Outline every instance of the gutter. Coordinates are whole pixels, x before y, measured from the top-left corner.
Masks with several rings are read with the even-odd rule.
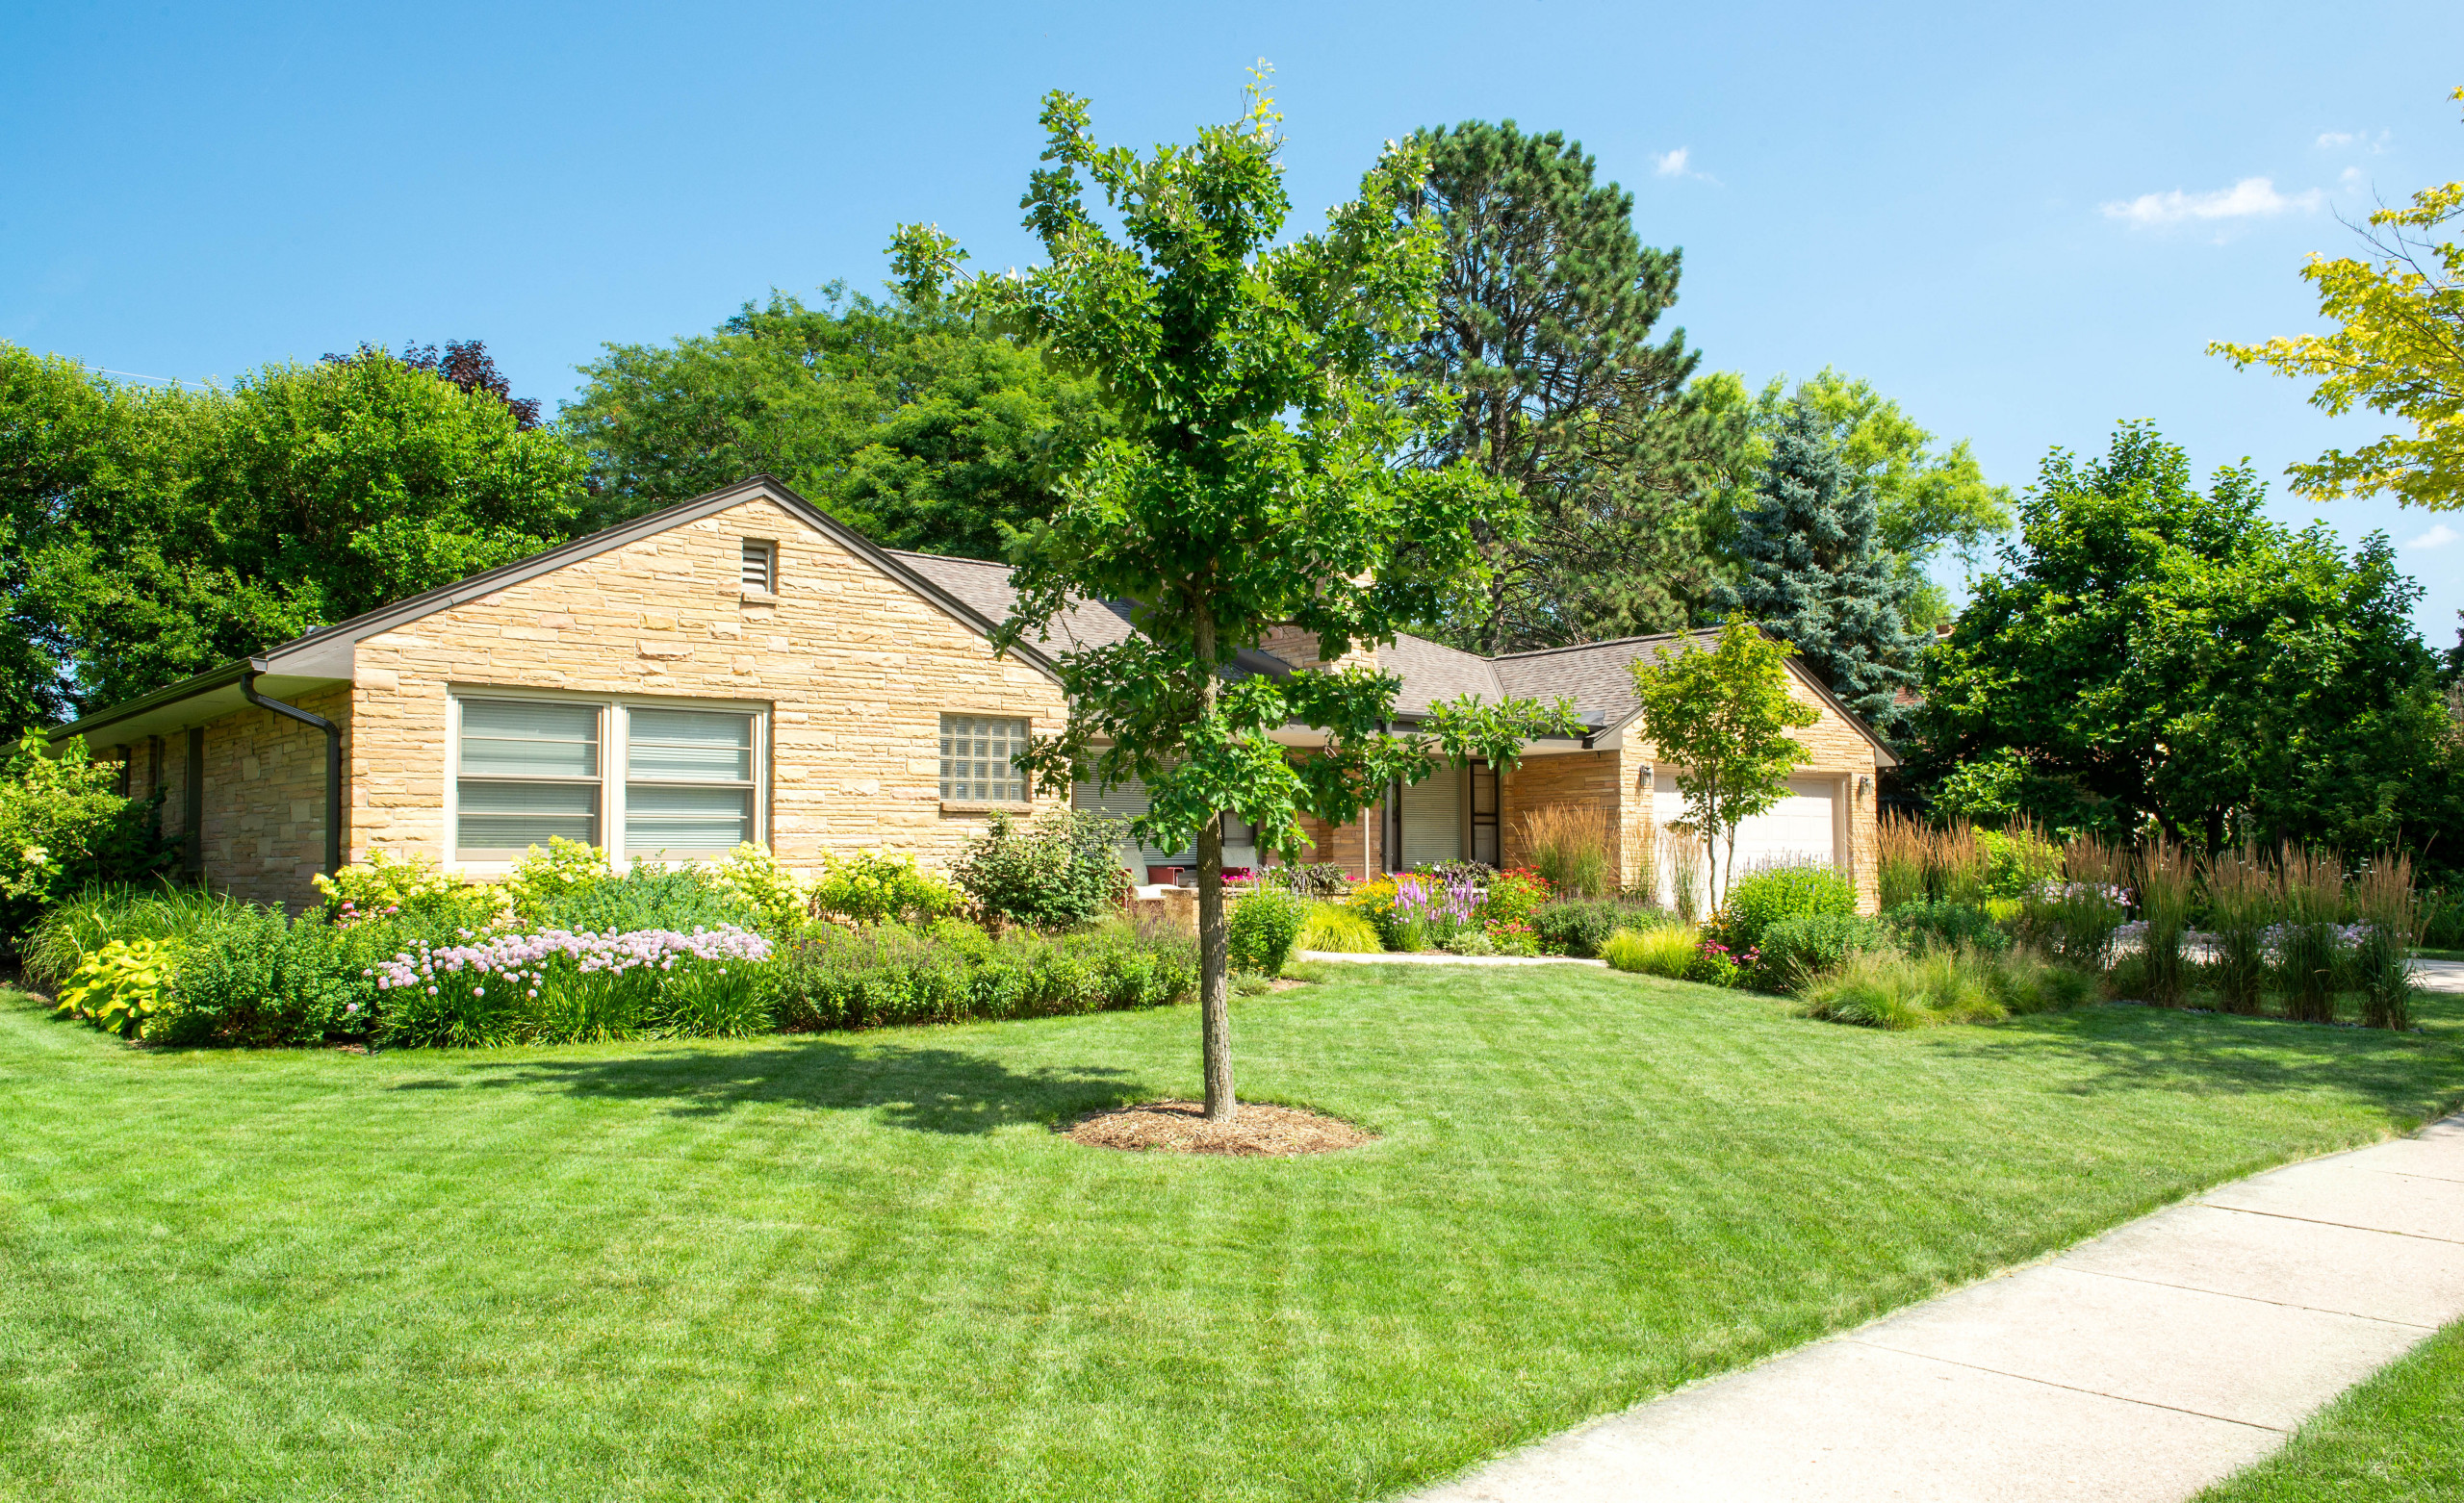
[[[241,671],[239,684],[243,698],[251,704],[324,731],[326,745],[325,771],[325,848],[324,876],[337,876],[343,866],[342,796],[342,729],[336,723],[290,704],[270,699],[257,691],[254,680],[270,666],[266,658],[250,658]]]

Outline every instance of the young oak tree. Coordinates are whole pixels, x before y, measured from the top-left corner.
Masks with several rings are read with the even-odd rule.
[[[1819,713],[1789,696],[1785,662],[1794,650],[1767,636],[1742,616],[1730,617],[1709,650],[1689,639],[1654,661],[1638,660],[1631,666],[1640,701],[1637,727],[1659,757],[1681,767],[1677,779],[1692,824],[1703,839],[1712,867],[1709,896],[1715,910],[1733,878],[1734,843],[1740,822],[1773,808],[1786,793],[1788,772],[1810,758],[1810,752],[1786,731],[1813,725]]]
[[[1288,211],[1273,114],[1259,78],[1244,117],[1146,156],[1093,141],[1087,100],[1054,91],[1040,115],[1049,142],[1022,205],[1050,260],[1023,275],[960,278],[956,242],[930,226],[902,226],[892,247],[907,294],[927,304],[950,285],[1098,382],[1121,423],[1061,480],[1057,506],[1017,553],[1015,612],[995,639],[1004,648],[1039,636],[1075,600],[1126,600],[1141,633],[1114,646],[1071,649],[1057,657],[1071,714],[1060,734],[1038,739],[1023,760],[1043,789],[1066,793],[1073,781],[1143,782],[1151,806],[1136,827],[1149,845],[1196,844],[1206,1114],[1226,1121],[1236,1113],[1228,1028],[1221,818],[1227,812],[1257,827],[1259,843],[1292,855],[1305,846],[1300,817],[1350,821],[1388,781],[1428,777],[1433,752],[1511,763],[1525,739],[1574,730],[1572,707],[1463,700],[1435,708],[1423,734],[1391,730],[1399,679],[1361,666],[1289,675],[1236,674],[1236,658],[1285,623],[1314,633],[1328,664],[1429,614],[1476,568],[1475,530],[1510,521],[1513,496],[1468,467],[1419,468],[1396,460],[1450,417],[1444,403],[1409,402],[1394,357],[1433,317],[1439,237],[1433,224],[1396,214],[1424,170],[1416,152],[1391,146],[1322,232],[1277,244]],[[1272,737],[1293,725],[1316,728],[1325,745],[1295,757]],[[1117,237],[1088,207],[1084,181],[1098,188]]]

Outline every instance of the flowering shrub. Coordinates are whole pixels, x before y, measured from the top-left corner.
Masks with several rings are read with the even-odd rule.
[[[1476,926],[1480,909],[1480,895],[1468,879],[1442,885],[1430,878],[1409,875],[1399,879],[1392,912],[1399,938],[1398,949],[1416,950],[1444,945],[1459,931]]]
[[[770,1026],[754,964],[771,956],[771,942],[757,933],[730,926],[685,934],[671,930],[580,934],[563,930],[471,937],[474,942],[440,948],[420,945],[368,968],[379,990],[387,994],[386,1035],[393,1042],[451,1047],[524,1042],[601,1041],[644,1036],[706,1036],[755,1032]]]
[[[919,867],[912,854],[875,852],[826,855],[824,874],[813,890],[812,902],[816,910],[864,925],[895,920],[917,926],[956,911],[960,894],[947,882]]]
[[[372,850],[364,862],[353,864],[331,876],[318,874],[312,880],[324,901],[324,916],[344,928],[406,914],[473,927],[510,922],[513,908],[506,889],[446,874],[433,859],[423,854],[400,860],[380,850]]]
[[[523,919],[536,923],[552,902],[613,878],[605,852],[594,846],[552,836],[547,847],[529,846],[505,887],[514,906]]]
[[[1489,920],[1484,923],[1482,931],[1497,954],[1527,956],[1540,954],[1540,948],[1536,934],[1528,923]]]
[[[1043,930],[1066,930],[1094,923],[1125,898],[1129,882],[1120,859],[1121,821],[1060,808],[1023,826],[997,812],[989,818],[986,834],[961,856],[951,876],[972,901],[978,915],[992,924],[1020,925]]]
[[[782,937],[793,934],[807,920],[810,899],[792,874],[780,866],[768,849],[747,841],[736,846],[721,860],[712,864],[706,873],[710,883],[759,913],[764,933]]]
[[[134,800],[112,791],[117,773],[112,765],[90,762],[83,738],[73,738],[59,756],[48,755],[43,738],[29,731],[0,770],[0,941],[12,945],[53,904],[95,884],[140,879],[170,868],[172,850],[159,834],[160,796]]]

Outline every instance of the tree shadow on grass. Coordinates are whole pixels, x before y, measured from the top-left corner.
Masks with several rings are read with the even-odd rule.
[[[2083,1095],[2126,1090],[2162,1090],[2204,1094],[2315,1094],[2324,1090],[2386,1111],[2392,1125],[2408,1126],[2426,1114],[2451,1110],[2464,1098],[2464,1051],[2451,1028],[2415,1033],[2300,1024],[2274,1018],[2240,1017],[2153,1007],[2105,1006],[2016,1018],[1992,1028],[1945,1032],[1927,1043],[1958,1058],[2023,1056],[2073,1064],[2077,1072],[2057,1090]]]
[[[888,1125],[933,1134],[980,1134],[1010,1124],[1047,1122],[1149,1096],[1129,1070],[1082,1065],[1016,1071],[995,1059],[949,1048],[917,1048],[827,1037],[780,1038],[744,1048],[673,1048],[619,1057],[486,1060],[470,1065],[459,1083],[430,1078],[400,1083],[394,1089],[437,1089],[441,1084],[481,1089],[552,1089],[595,1099],[664,1103],[675,1116],[714,1116],[756,1105],[874,1112]]]

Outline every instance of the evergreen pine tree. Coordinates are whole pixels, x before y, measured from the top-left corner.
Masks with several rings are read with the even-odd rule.
[[[1723,608],[1742,613],[1796,647],[1804,662],[1853,711],[1885,734],[1897,734],[1907,720],[1896,692],[1915,686],[1915,660],[1925,637],[1908,622],[1917,581],[1903,571],[1879,535],[1877,502],[1871,485],[1854,473],[1826,436],[1823,420],[1812,403],[1800,398],[1783,418],[1756,498],[1738,512],[1732,548],[1741,576],[1717,592]]]

